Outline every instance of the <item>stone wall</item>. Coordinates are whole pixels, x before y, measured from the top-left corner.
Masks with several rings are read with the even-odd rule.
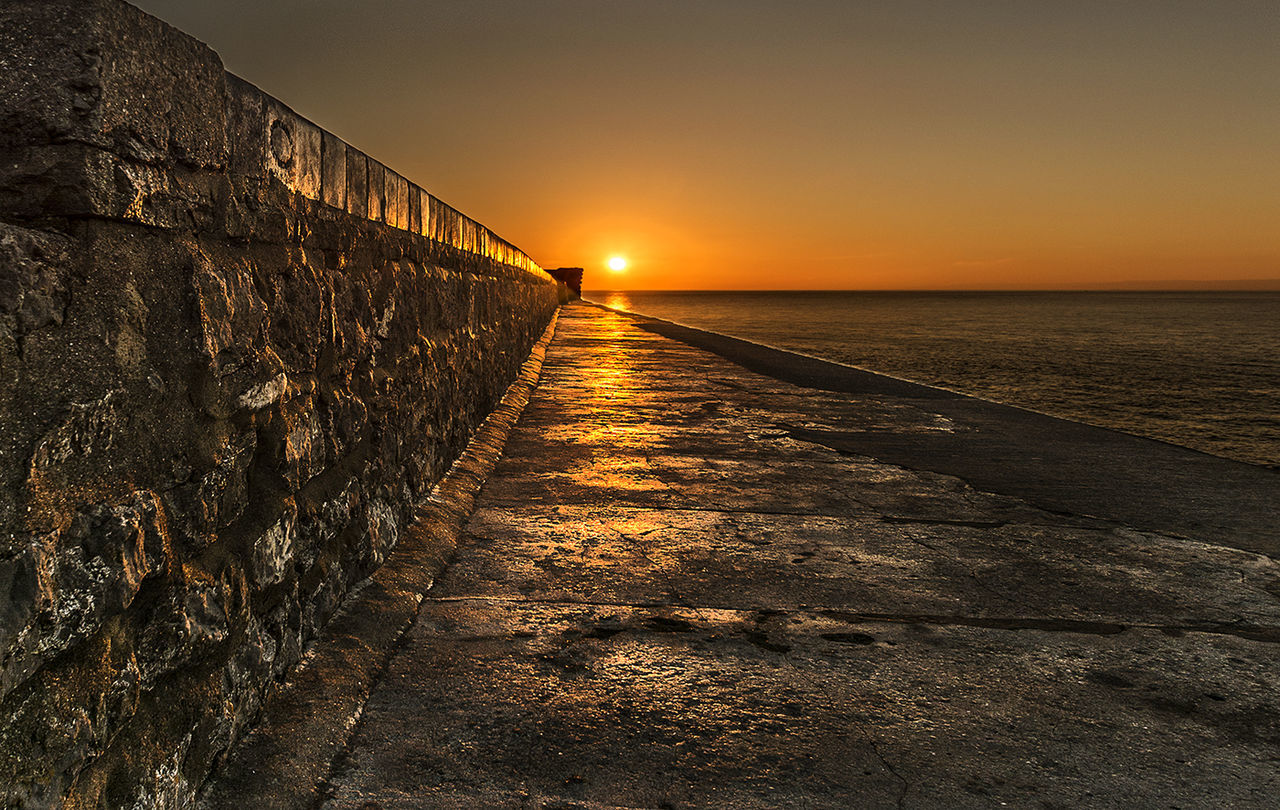
[[[7,0],[0,8],[0,803],[5,806],[182,807],[354,584],[380,564],[418,503],[456,458],[517,371],[557,305],[557,285],[523,253],[403,178],[227,72],[210,49],[118,0]]]

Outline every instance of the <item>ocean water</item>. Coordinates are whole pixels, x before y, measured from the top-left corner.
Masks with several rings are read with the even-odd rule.
[[[583,297],[609,306],[662,318],[1058,416],[1133,433],[1255,464],[1280,465],[1280,292],[587,292]]]

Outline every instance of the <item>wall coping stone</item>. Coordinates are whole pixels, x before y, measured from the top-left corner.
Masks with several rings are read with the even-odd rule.
[[[0,217],[23,221],[57,218],[105,217],[161,228],[187,228],[182,206],[201,191],[189,175],[227,170],[235,177],[259,181],[277,180],[291,192],[334,209],[538,274],[544,269],[513,244],[245,80],[226,71],[219,56],[205,44],[121,0],[8,0],[0,10],[0,188],[45,185],[43,194],[0,195]]]

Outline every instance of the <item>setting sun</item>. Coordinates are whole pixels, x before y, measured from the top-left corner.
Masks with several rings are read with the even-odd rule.
[[[627,265],[627,261],[625,258],[618,256],[614,256],[608,260],[607,264],[610,270],[617,272],[620,272],[626,269]]]

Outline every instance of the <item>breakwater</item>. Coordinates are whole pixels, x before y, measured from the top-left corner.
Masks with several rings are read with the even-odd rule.
[[[1280,688],[1280,575],[1274,540],[1280,478],[1271,470],[1027,412],[652,319],[571,302],[560,310],[538,383],[468,515],[454,560],[425,594],[340,746],[313,767],[281,755],[326,732],[323,723],[263,722],[251,766],[219,784],[208,808],[587,807],[701,808],[1272,807]],[[315,647],[339,655],[357,645],[344,637]],[[313,700],[309,682],[296,700]]]
[[[587,294],[613,308],[630,310],[1037,411],[1153,438],[1255,464],[1280,464],[1280,431],[1271,415],[1280,413],[1280,367],[1273,360],[1280,351],[1280,292],[854,292],[658,292]]]
[[[184,806],[214,765],[252,723],[267,695],[294,667],[354,584],[379,566],[423,500],[501,397],[557,307],[564,290],[523,251],[226,70],[209,48],[119,0],[17,0],[0,9],[0,801],[7,806]]]

